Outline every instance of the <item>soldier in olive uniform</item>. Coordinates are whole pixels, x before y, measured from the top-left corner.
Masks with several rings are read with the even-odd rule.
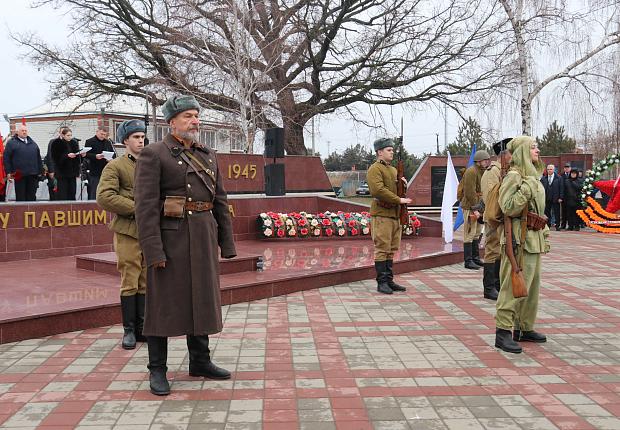
[[[411,198],[402,198],[397,195],[397,170],[391,164],[394,157],[394,143],[392,139],[384,138],[375,141],[374,146],[377,156],[377,161],[370,166],[367,173],[367,181],[372,200],[370,212],[371,216],[371,233],[375,249],[374,255],[378,293],[391,294],[395,291],[406,291],[406,288],[397,284],[393,280],[393,255],[399,249],[402,231],[399,218],[401,204],[411,204]]]
[[[483,262],[479,258],[479,241],[482,231],[482,227],[478,220],[482,215],[483,209],[481,195],[481,178],[483,173],[490,163],[490,155],[484,150],[478,150],[474,156],[474,164],[465,171],[462,180],[462,194],[460,202],[463,211],[464,223],[463,227],[464,243],[464,264],[465,268],[478,270],[483,266]]]
[[[495,346],[507,352],[516,353],[522,352],[522,348],[517,342],[526,341],[539,343],[546,342],[546,337],[534,330],[538,307],[541,270],[541,255],[549,251],[550,245],[548,240],[549,230],[544,216],[545,204],[545,190],[539,179],[545,167],[539,157],[539,150],[536,141],[527,135],[513,138],[508,144],[508,149],[512,155],[509,171],[503,180],[499,192],[499,201],[502,211],[506,216],[511,217],[513,236],[512,240],[516,243],[515,258],[520,262],[523,253],[522,270],[528,293],[527,297],[514,298],[512,291],[511,272],[511,264],[506,254],[506,247],[513,244],[507,244],[505,235],[501,234],[501,264],[500,273],[501,287],[496,306],[496,335]],[[543,218],[543,222],[538,222],[531,225],[528,221],[524,243],[521,243],[521,220],[524,207],[529,212],[526,220]]]
[[[142,334],[144,319],[146,284],[146,268],[142,252],[137,237],[137,228],[135,218],[134,187],[134,177],[137,158],[144,147],[145,130],[145,123],[139,120],[130,120],[122,123],[117,129],[117,139],[125,145],[126,151],[124,156],[113,160],[103,169],[97,190],[96,198],[99,205],[106,210],[116,214],[109,228],[114,232],[113,244],[117,257],[117,267],[121,275],[121,305],[124,334],[121,345],[125,349],[134,349],[137,341],[146,341]]]
[[[499,236],[501,233],[501,223],[496,220],[489,219],[487,211],[483,213],[485,243],[483,286],[484,290],[483,295],[486,299],[496,300],[499,292],[500,286],[499,274],[500,270],[500,247]],[[487,204],[490,197],[489,194],[492,188],[497,187],[501,182],[501,162],[498,160],[490,163],[483,174],[481,180],[481,188],[483,203]],[[494,144],[493,148],[496,155],[500,156],[500,153],[509,163],[510,159],[510,153],[506,149],[506,145],[510,139],[506,139]]]

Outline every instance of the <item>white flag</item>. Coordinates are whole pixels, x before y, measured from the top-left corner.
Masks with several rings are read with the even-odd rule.
[[[448,151],[447,167],[443,195],[441,213],[442,228],[444,235],[444,239],[446,243],[451,243],[453,239],[453,206],[457,199],[457,190],[459,182],[451,158],[450,154]]]

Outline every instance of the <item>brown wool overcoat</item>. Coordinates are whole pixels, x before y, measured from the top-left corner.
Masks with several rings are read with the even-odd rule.
[[[221,301],[220,295],[218,245],[223,258],[230,258],[236,255],[233,234],[226,193],[213,151],[205,147],[192,148],[192,154],[200,159],[205,167],[214,173],[216,182],[203,172],[209,186],[208,188],[181,156],[183,146],[169,133],[163,141],[152,144],[143,149],[137,162],[134,191],[139,241],[148,267],[144,334],[154,336],[203,335],[218,333],[222,330]],[[214,207],[212,211],[186,213],[182,219],[163,216],[163,203],[166,196],[186,196],[188,200],[213,202]],[[166,262],[165,268],[154,268],[153,264],[162,261]]]

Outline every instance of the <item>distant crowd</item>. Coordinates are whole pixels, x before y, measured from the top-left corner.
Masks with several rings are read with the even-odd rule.
[[[16,126],[16,133],[3,146],[0,142],[0,201],[6,201],[9,192],[14,192],[16,201],[37,201],[39,185],[45,182],[49,193],[49,200],[78,200],[95,200],[97,187],[104,167],[115,155],[113,144],[109,137],[108,127],[99,127],[94,136],[85,141],[84,147],[80,148],[80,139],[74,137],[70,127],[61,127],[57,137],[50,140],[46,155],[42,158],[38,144],[30,137],[26,123],[21,123]]]
[[[545,196],[546,200],[545,213],[548,219],[548,223],[549,227],[555,227],[556,231],[566,229],[570,231],[578,231],[585,225],[581,219],[577,216],[577,210],[581,208],[581,195],[584,182],[584,174],[583,170],[572,168],[570,163],[565,163],[561,174],[556,171],[556,167],[552,164],[547,165],[541,180],[545,190]]]

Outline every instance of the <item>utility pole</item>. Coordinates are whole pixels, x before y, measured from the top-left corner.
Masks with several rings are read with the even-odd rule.
[[[330,148],[330,140],[327,141],[328,152],[327,156],[329,157],[331,155]]]
[[[312,155],[313,157],[316,153],[315,148],[315,117],[313,116],[311,120],[311,131],[312,151]]]
[[[445,104],[444,115],[444,147],[447,148],[448,144],[448,108],[447,104]]]
[[[436,133],[436,155],[438,155],[440,154],[439,141],[439,133]]]

